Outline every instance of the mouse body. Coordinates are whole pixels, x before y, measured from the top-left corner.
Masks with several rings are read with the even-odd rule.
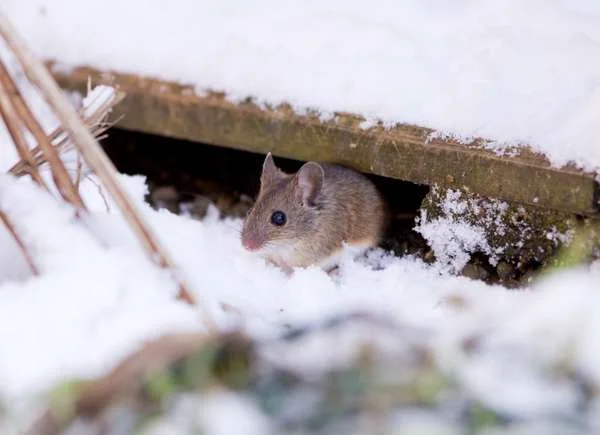
[[[334,267],[346,248],[356,255],[379,243],[386,226],[386,209],[384,201],[374,184],[362,174],[344,167],[313,162],[306,163],[294,174],[288,174],[278,169],[270,152],[264,162],[260,182],[260,190],[255,203],[249,212],[244,222],[241,235],[242,245],[249,251],[256,252],[288,273],[296,267],[318,265],[324,268]]]

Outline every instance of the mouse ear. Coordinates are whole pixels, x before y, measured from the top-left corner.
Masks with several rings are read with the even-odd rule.
[[[296,178],[297,186],[300,191],[304,203],[310,206],[314,206],[316,198],[320,193],[322,189],[324,174],[322,166],[315,162],[308,162],[302,166],[295,176]]]
[[[272,154],[269,152],[264,160],[262,172],[260,180],[261,182],[261,187],[269,184],[276,180],[281,179],[283,174],[276,166],[273,159]]]

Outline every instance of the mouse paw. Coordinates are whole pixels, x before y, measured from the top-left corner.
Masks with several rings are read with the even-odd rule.
[[[271,259],[267,259],[267,263],[276,267],[282,271],[288,278],[292,276],[294,272],[294,268],[293,268],[286,264],[282,264],[274,261]]]
[[[336,264],[334,265],[329,267],[324,269],[324,270],[330,277],[335,278],[339,277],[341,273],[341,270],[338,264]]]
[[[279,267],[284,273],[288,278],[292,276],[294,272],[294,268],[293,268],[289,266],[285,265],[283,266],[279,266]]]

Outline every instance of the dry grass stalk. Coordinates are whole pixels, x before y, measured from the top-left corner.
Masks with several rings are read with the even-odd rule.
[[[248,366],[252,363],[254,356],[253,342],[242,333],[235,332],[218,335],[190,332],[169,334],[146,343],[138,350],[130,354],[109,372],[98,379],[73,383],[71,387],[58,390],[50,404],[35,420],[26,433],[32,435],[44,434],[51,435],[62,433],[76,418],[84,418],[88,424],[100,426],[108,411],[113,407],[121,405],[141,411],[149,408],[153,401],[160,399],[148,394],[147,384],[158,376],[170,373],[174,377],[168,376],[172,390],[166,394],[189,391],[198,391],[198,379],[210,379],[210,386],[232,386],[231,379],[227,377],[227,369],[239,370],[239,366],[230,365],[231,361],[247,360]],[[195,358],[204,350],[205,356],[201,365]],[[206,372],[202,364],[210,368],[210,373]],[[207,357],[211,349],[214,353],[212,357]]]
[[[32,257],[23,241],[18,234],[12,222],[8,216],[0,209],[0,220],[11,234],[13,238],[19,247],[22,252],[25,259],[34,275],[39,275],[39,272],[34,262]]]
[[[58,152],[29,108],[5,66],[0,61],[0,82],[4,91],[5,91],[12,102],[18,116],[24,123],[36,140],[38,145],[49,164],[53,179],[63,199],[78,208],[84,210],[85,206],[76,187],[70,177],[65,166],[60,157]],[[28,147],[27,148],[31,172],[37,172],[34,165]]]
[[[84,382],[76,387],[72,392],[63,393],[66,397],[59,401],[58,405],[51,404],[32,422],[32,426],[24,433],[28,435],[57,435],[63,432],[76,417],[86,417],[90,421],[97,418],[109,407],[128,397],[133,399],[137,395],[144,382],[158,373],[165,370],[178,361],[193,354],[205,343],[209,340],[209,336],[198,333],[181,333],[164,336],[146,344],[142,348],[128,356],[113,369],[105,375],[98,379]]]
[[[37,86],[47,102],[51,107],[88,166],[94,171],[112,197],[140,241],[151,260],[161,267],[173,271],[173,277],[179,284],[179,298],[191,304],[195,304],[194,299],[183,281],[175,272],[176,268],[166,251],[159,243],[153,232],[140,216],[128,195],[121,187],[115,175],[116,169],[93,136],[81,120],[77,112],[66,98],[44,65],[35,58],[4,15],[0,13],[0,34],[19,61],[28,79]],[[204,319],[209,327],[213,329],[208,313],[204,313]]]
[[[58,127],[48,136],[54,147],[58,150],[61,155],[72,147],[72,143],[61,127]],[[91,125],[89,119],[84,119],[84,121],[94,136],[99,140],[103,139],[106,136],[101,134],[111,127],[111,124],[107,123],[102,123],[94,125]],[[22,176],[28,174],[28,165],[22,158],[10,168],[8,172],[9,173],[15,176]],[[30,150],[33,158],[34,164],[39,167],[47,161],[40,147],[36,146]]]
[[[92,134],[98,140],[104,139],[103,133],[115,123],[106,121],[110,110],[124,98],[124,92],[115,92],[112,98],[103,102],[103,104],[96,106],[92,112],[82,109],[78,112]],[[74,146],[69,137],[60,125],[48,135],[54,147],[58,150],[59,154],[65,152]],[[28,164],[22,159],[10,168],[9,173],[16,176],[22,176],[28,173]],[[38,167],[46,162],[45,157],[40,147],[37,146],[30,150],[35,163]],[[77,178],[74,185],[79,186]],[[78,164],[78,172],[80,169],[81,164]]]
[[[35,164],[34,160],[23,133],[21,121],[14,108],[8,90],[1,81],[0,84],[0,114],[14,143],[18,153],[33,180],[47,190],[48,188],[41,176]],[[0,66],[3,66],[0,61]]]

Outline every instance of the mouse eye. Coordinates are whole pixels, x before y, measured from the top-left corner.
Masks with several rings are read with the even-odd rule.
[[[286,222],[286,216],[284,212],[277,210],[271,215],[271,223],[274,225],[279,226],[283,226]]]

